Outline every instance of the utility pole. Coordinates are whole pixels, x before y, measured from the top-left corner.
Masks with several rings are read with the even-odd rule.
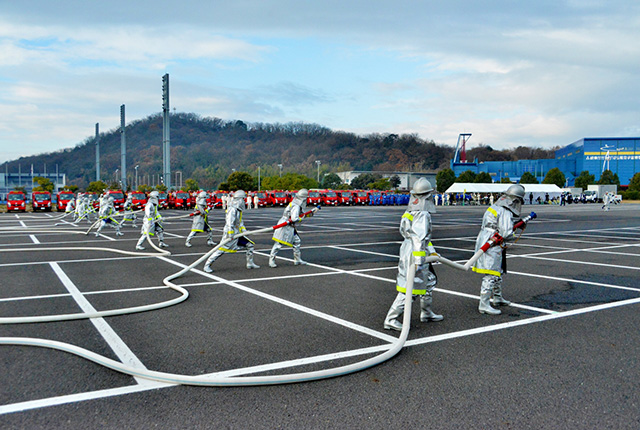
[[[126,167],[126,146],[125,123],[125,105],[123,104],[120,108],[121,130],[120,128],[121,136],[121,189],[125,192],[127,188]]]
[[[99,127],[99,123],[95,123],[95,134],[96,156],[96,181],[100,181],[100,148]]]
[[[169,91],[169,74],[165,74],[162,78],[162,98],[163,120],[163,166],[162,175],[164,179],[164,184],[169,190],[171,187],[171,177],[170,154],[170,120],[169,116],[170,112]]]

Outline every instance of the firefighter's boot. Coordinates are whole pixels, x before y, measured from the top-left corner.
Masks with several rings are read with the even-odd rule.
[[[402,329],[402,323],[397,320],[398,317],[403,314],[404,310],[405,295],[402,293],[398,293],[387,314],[383,325],[384,329],[390,330],[401,331]]]
[[[443,316],[438,314],[434,313],[431,308],[432,302],[432,297],[429,293],[425,295],[420,297],[421,312],[420,319],[423,322],[430,322],[428,321],[437,322],[443,320]]]

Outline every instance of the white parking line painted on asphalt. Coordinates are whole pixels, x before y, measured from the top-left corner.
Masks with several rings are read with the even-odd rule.
[[[32,240],[34,244],[40,244],[40,241],[37,239],[35,235],[29,235],[30,239]]]
[[[142,363],[103,318],[92,318],[90,320],[97,330],[121,361],[123,363],[131,367],[147,369]],[[50,263],[51,267],[62,283],[82,310],[87,313],[95,313],[96,310],[78,289],[75,285],[57,263]],[[139,384],[157,386],[166,386],[170,384],[160,383],[140,378],[134,377]]]

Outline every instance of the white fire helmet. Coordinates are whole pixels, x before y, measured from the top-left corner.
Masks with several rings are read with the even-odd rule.
[[[149,202],[150,202],[155,205],[158,205],[159,201],[159,192],[157,191],[152,191],[149,195]]]
[[[425,178],[419,178],[414,184],[410,192],[411,195],[407,209],[408,212],[417,211],[427,211],[431,213],[435,213],[436,209],[433,198],[433,193],[434,189],[430,182]]]
[[[304,210],[306,207],[308,195],[309,194],[307,189],[300,189],[296,194],[293,200],[293,204],[296,204],[300,206]]]
[[[232,207],[241,210],[245,210],[245,205],[246,193],[242,190],[238,190],[233,193],[232,199],[230,205]]]
[[[520,216],[522,204],[524,203],[525,190],[524,186],[519,184],[515,184],[510,186],[496,202],[496,205],[504,207],[510,211],[516,216]]]
[[[200,205],[206,205],[206,199],[208,196],[208,195],[206,191],[202,191],[197,195],[197,199],[196,203]]]

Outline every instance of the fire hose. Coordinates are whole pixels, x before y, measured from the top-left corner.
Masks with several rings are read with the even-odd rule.
[[[133,367],[100,355],[86,349],[65,343],[46,339],[11,337],[0,338],[0,344],[45,347],[74,354],[116,371],[133,376],[173,384],[204,386],[252,386],[297,383],[330,378],[357,372],[377,365],[395,356],[403,347],[408,337],[411,319],[412,294],[405,294],[405,305],[403,317],[402,330],[397,340],[389,346],[388,350],[374,357],[351,364],[322,370],[279,375],[261,376],[219,377],[203,375],[184,375],[155,371]],[[438,255],[425,257],[424,264],[439,262],[467,272],[488,249],[501,243],[503,239],[500,235],[495,235],[475,252],[473,256],[463,265],[454,262]],[[210,251],[190,265],[179,272],[165,278],[162,282],[172,288],[181,288],[170,282],[190,270],[214,252],[227,243],[240,237],[274,230],[293,223],[289,221],[278,225],[250,232],[246,231],[223,240]],[[407,286],[409,292],[413,289],[416,267],[413,255],[411,255],[407,279]],[[516,224],[513,229],[524,228],[530,219],[536,218],[536,214],[532,213]],[[312,215],[319,208],[315,208],[303,215]]]

